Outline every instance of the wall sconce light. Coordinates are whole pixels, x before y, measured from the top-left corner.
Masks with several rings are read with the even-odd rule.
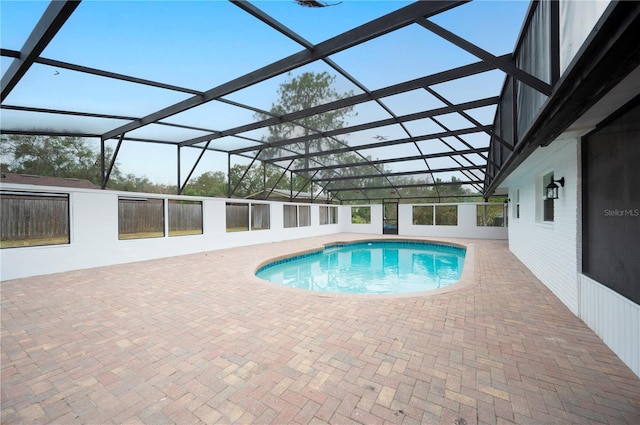
[[[552,179],[550,183],[546,186],[546,198],[549,199],[557,199],[559,198],[558,193],[558,185],[555,184],[559,182],[561,187],[564,187],[565,181],[563,176],[561,179],[557,180]]]

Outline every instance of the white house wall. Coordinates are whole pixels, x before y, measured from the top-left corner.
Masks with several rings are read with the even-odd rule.
[[[351,206],[343,206],[340,210],[339,222],[342,223],[342,228],[347,232],[355,233],[378,234],[382,234],[383,212],[383,208],[382,204],[375,204],[370,205],[371,211],[371,222],[366,224],[360,223],[355,224],[351,222],[352,216]]]
[[[2,249],[0,253],[0,279],[4,280],[109,265],[203,252],[231,247],[316,236],[344,232],[370,234],[381,234],[383,226],[383,209],[381,204],[371,205],[371,224],[351,224],[351,205],[338,206],[338,224],[319,225],[320,204],[298,204],[310,207],[311,226],[284,228],[283,219],[283,205],[292,203],[234,200],[233,203],[270,204],[270,229],[233,232],[226,232],[226,199],[122,192],[107,190],[75,189],[12,184],[2,184],[1,189],[9,191],[69,193],[70,235],[70,244]],[[203,235],[194,235],[122,240],[118,240],[118,200],[119,196],[164,199],[196,200],[202,202],[203,212]],[[399,209],[399,227],[401,236],[418,236],[507,239],[507,230],[503,227],[476,227],[476,204],[458,204],[458,226],[413,226],[412,221],[412,205],[400,204]],[[168,234],[167,223],[165,219],[165,234]],[[165,215],[168,207],[165,201]]]
[[[640,377],[640,306],[613,291],[596,281],[581,274],[580,196],[578,139],[557,140],[547,147],[540,148],[524,161],[505,181],[511,201],[509,208],[509,249],[573,312],[581,319]],[[542,191],[540,177],[552,170],[556,178],[565,177],[565,186],[559,190],[559,199],[555,200],[554,223],[542,222],[536,212],[541,205]],[[514,218],[519,190],[520,218]]]
[[[509,188],[509,242],[510,250],[568,307],[577,315],[578,311],[578,273],[577,254],[578,182],[577,139],[556,141],[547,147],[540,148],[531,155],[509,177],[506,184]],[[542,176],[552,171],[556,180],[564,176],[565,186],[559,189],[559,199],[554,201],[554,222],[546,222],[542,221]],[[515,218],[515,212],[519,190],[520,218]]]
[[[640,376],[640,306],[587,276],[581,275],[580,297],[581,301],[581,318],[620,358],[636,375]]]
[[[443,204],[400,204],[398,213],[399,219],[399,223],[398,230],[400,235],[462,238],[483,239],[507,239],[507,227],[493,227],[477,226],[477,203],[459,204]],[[427,206],[428,205],[458,205],[458,226],[440,225],[413,225],[413,205]]]
[[[100,266],[132,262],[207,251],[231,247],[329,234],[343,231],[340,224],[319,225],[319,205],[311,205],[311,226],[294,228],[284,228],[282,203],[270,202],[270,229],[239,232],[226,232],[226,220],[225,215],[226,199],[140,194],[125,192],[16,185],[3,184],[1,189],[25,192],[31,191],[38,192],[69,193],[70,234],[71,244],[3,249],[0,253],[0,278],[4,280]],[[190,200],[203,201],[203,234],[196,235],[124,240],[118,240],[118,196]],[[233,199],[234,203],[243,202]]]

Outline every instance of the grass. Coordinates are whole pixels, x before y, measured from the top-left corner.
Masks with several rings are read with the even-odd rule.
[[[59,236],[55,237],[13,240],[0,240],[0,249],[8,248],[41,246],[54,245],[62,245],[70,243],[68,236]],[[153,238],[164,237],[164,231],[156,231],[154,232],[141,232],[135,233],[119,234],[118,239],[121,240],[126,240],[146,238]],[[203,233],[201,229],[188,229],[184,230],[170,231],[169,236],[199,235]]]
[[[169,232],[169,236],[176,236],[195,235],[199,235],[203,234],[203,233],[202,229],[187,229],[183,230],[170,230]]]
[[[31,247],[29,246],[33,246],[58,245],[69,244],[69,236],[58,236],[56,237],[42,238],[34,239],[6,240],[0,240],[0,248]]]
[[[119,234],[119,240],[141,239],[144,238],[153,238],[164,237],[164,231],[154,231],[152,232],[139,232],[135,233]],[[195,235],[199,235],[203,234],[202,229],[184,229],[182,230],[173,230],[169,231],[169,236],[178,236]]]
[[[119,232],[118,239],[121,240],[141,239],[144,238],[153,238],[164,237],[164,231],[155,231],[151,232],[146,232],[128,233],[124,234]]]
[[[236,232],[247,231],[249,230],[248,227],[227,227],[226,230],[226,232]]]

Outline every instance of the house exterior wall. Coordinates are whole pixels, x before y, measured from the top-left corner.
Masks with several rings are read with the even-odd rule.
[[[581,312],[580,317],[618,356],[636,375],[640,376],[640,306],[598,282],[584,275],[580,275],[580,296]]]
[[[540,148],[524,161],[504,182],[509,188],[509,248],[572,312],[583,320],[636,374],[640,376],[640,306],[581,273],[581,251],[580,156],[578,139],[555,140],[547,147]],[[541,220],[542,192],[541,176],[553,170],[556,179],[565,177],[565,186],[559,190],[559,199],[554,201],[554,220],[552,224]],[[520,218],[514,217],[519,195]]]
[[[577,253],[578,234],[577,219],[579,215],[578,206],[578,166],[577,153],[578,141],[574,139],[557,141],[546,147],[540,148],[524,161],[519,168],[509,176],[508,181],[510,203],[509,208],[509,245],[511,250],[541,281],[547,285],[574,314],[578,314],[578,262]],[[564,176],[565,186],[559,189],[559,199],[554,201],[554,222],[543,221],[542,207],[543,193],[542,177],[552,171],[556,180]],[[514,217],[519,195],[520,218]]]

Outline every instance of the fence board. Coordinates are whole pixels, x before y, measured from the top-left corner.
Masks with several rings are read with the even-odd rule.
[[[29,195],[3,194],[0,197],[0,237],[3,241],[16,240],[43,239],[64,237],[69,238],[69,203],[68,196],[57,196],[53,197]]]

